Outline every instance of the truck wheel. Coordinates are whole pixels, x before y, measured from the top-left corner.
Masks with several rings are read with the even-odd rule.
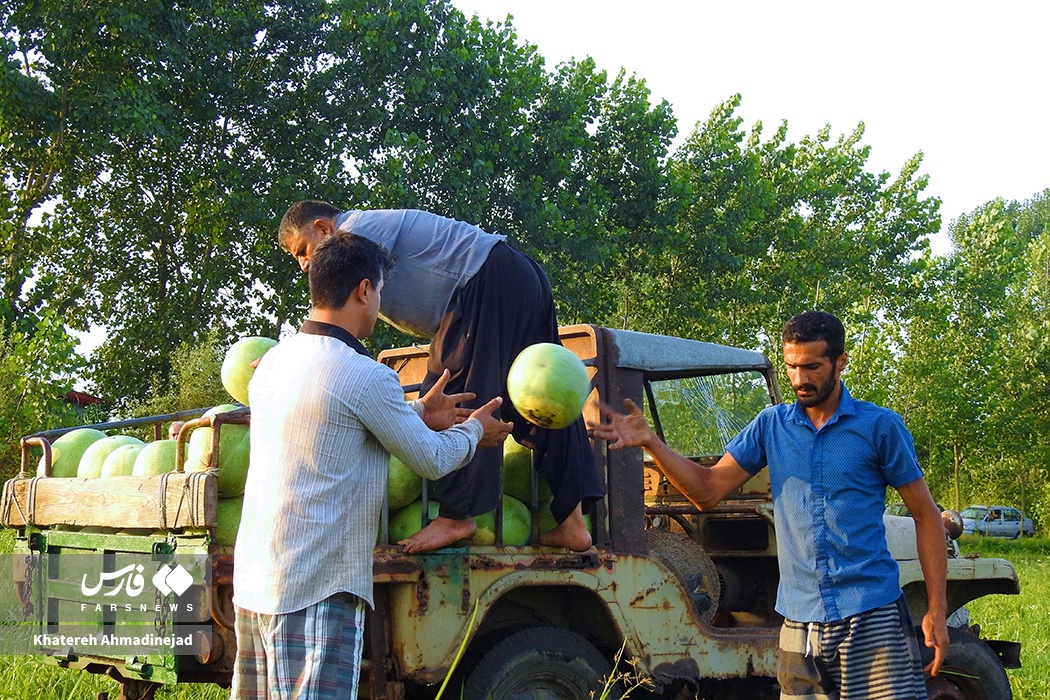
[[[928,700],[1010,700],[1013,696],[1006,672],[995,652],[978,637],[962,629],[949,628],[950,646],[944,663],[937,676],[926,679]],[[933,659],[933,650],[925,648],[920,631],[920,644],[923,650],[924,664]]]
[[[531,627],[512,633],[483,653],[468,673],[463,688],[462,700],[590,700],[592,693],[600,694],[612,671],[612,664],[596,647],[583,637],[571,631],[555,627]],[[616,684],[610,697],[623,697],[623,688]]]
[[[697,613],[704,622],[711,623],[717,613],[723,593],[719,571],[702,546],[683,534],[657,529],[647,529],[646,534],[650,552],[681,578],[690,595]]]

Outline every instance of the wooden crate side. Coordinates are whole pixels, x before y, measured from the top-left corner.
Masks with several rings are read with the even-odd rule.
[[[36,477],[11,479],[5,483],[0,511],[0,522],[7,527],[71,525],[124,529],[137,528],[167,529],[214,526],[217,498],[217,476],[207,472],[171,473],[146,477],[126,476],[92,479]]]

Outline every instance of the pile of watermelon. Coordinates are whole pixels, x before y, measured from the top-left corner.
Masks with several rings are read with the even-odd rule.
[[[163,439],[147,442],[131,435],[109,435],[93,428],[78,428],[62,435],[51,444],[51,477],[91,479],[130,476],[153,476],[176,470],[176,439]],[[249,462],[249,426],[226,423],[219,430],[218,496],[215,543],[232,546],[236,537]],[[254,371],[251,364],[277,343],[273,339],[253,336],[238,340],[226,354],[221,369],[222,384],[233,399],[244,405],[248,403],[248,384]],[[210,468],[214,428],[200,427],[192,431],[188,442],[183,469],[187,472],[203,472]],[[242,408],[239,404],[224,404],[211,409],[203,415],[210,416]],[[38,475],[44,476],[45,461],[42,456],[38,466]]]

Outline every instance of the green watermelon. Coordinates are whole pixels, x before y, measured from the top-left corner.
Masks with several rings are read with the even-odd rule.
[[[142,440],[132,436],[122,435],[113,435],[96,441],[89,446],[82,455],[78,468],[77,478],[97,478],[101,476],[104,463],[109,456],[119,447],[129,445],[137,445],[141,446],[145,444]]]
[[[516,442],[513,438],[508,438],[504,443],[503,468],[503,493],[527,504],[531,499],[532,450]],[[538,502],[543,502],[552,499],[553,495],[545,477],[542,473],[538,473]]]
[[[224,424],[220,430],[218,476],[218,494],[220,498],[233,498],[243,494],[249,463],[249,429],[247,425]],[[213,447],[213,427],[199,427],[192,431],[188,444],[184,469],[188,472],[202,472],[207,470]],[[241,408],[233,404],[224,404],[211,409],[203,415],[210,416]]]
[[[232,398],[242,404],[248,405],[248,386],[256,368],[251,366],[254,361],[260,358],[270,349],[277,344],[277,341],[266,337],[250,336],[242,338],[234,343],[226,353],[220,371],[221,382]]]
[[[140,444],[128,444],[118,447],[105,458],[99,475],[104,478],[119,476],[128,476],[132,475],[135,463],[139,454],[145,446],[145,442]]]
[[[552,343],[537,343],[522,350],[512,363],[507,376],[507,390],[509,398],[519,414],[531,423],[544,428],[561,429],[570,426],[581,414],[587,397],[591,390],[589,374],[582,361],[571,351],[560,345]]]
[[[235,544],[241,518],[243,502],[243,497],[236,498],[222,498],[217,502],[215,534],[213,541],[217,545],[230,546]]]
[[[422,490],[422,477],[411,470],[398,458],[392,455],[389,460],[388,483],[388,506],[391,511],[399,510],[419,498]]]
[[[528,544],[531,532],[531,515],[527,506],[519,500],[505,494],[502,499],[503,509],[503,545],[508,546],[520,546]],[[477,530],[469,543],[476,545],[494,545],[496,540],[495,523],[495,510],[475,518]]]
[[[81,459],[86,450],[94,443],[107,437],[105,433],[92,428],[78,428],[62,435],[51,444],[52,461],[51,477],[76,477]],[[38,464],[37,476],[44,476],[45,461],[43,455]]]
[[[171,439],[164,439],[147,443],[143,446],[136,459],[132,472],[132,476],[153,476],[173,471],[176,463],[176,441]]]

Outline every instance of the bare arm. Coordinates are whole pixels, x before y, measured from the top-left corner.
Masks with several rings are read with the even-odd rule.
[[[935,658],[925,669],[932,675],[936,675],[946,656],[949,644],[946,622],[947,609],[946,592],[947,559],[945,533],[941,517],[924,479],[919,478],[897,489],[915,522],[918,553],[927,591],[928,609],[921,622],[926,646],[935,648]]]
[[[718,504],[729,494],[740,488],[751,476],[728,452],[713,467],[704,467],[673,451],[652,431],[641,410],[634,402],[625,399],[624,404],[627,414],[622,414],[607,406],[602,406],[603,422],[593,429],[594,436],[609,441],[609,448],[613,450],[636,446],[642,447],[652,456],[660,470],[676,488],[700,509],[710,508]]]

